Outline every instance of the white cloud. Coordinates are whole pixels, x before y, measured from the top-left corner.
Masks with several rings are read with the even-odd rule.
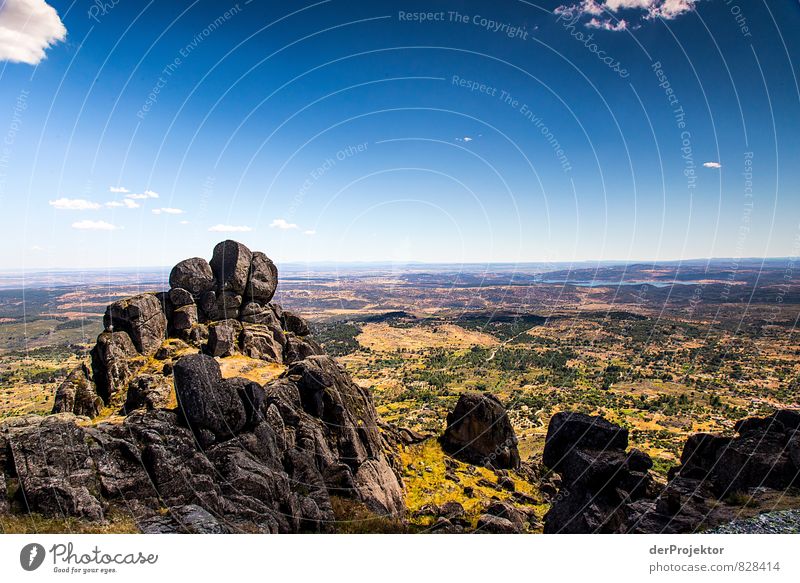
[[[239,225],[240,226],[233,225],[219,224],[213,226],[208,229],[208,231],[213,232],[249,232],[253,230],[251,227],[247,226]]]
[[[157,215],[162,214],[170,214],[174,215],[183,214],[184,212],[183,210],[178,208],[162,207],[163,208],[152,209],[152,213]]]
[[[117,208],[124,207],[130,209],[140,208],[141,205],[133,199],[125,198],[120,201],[112,201],[105,203],[105,206],[112,208]]]
[[[183,225],[187,225],[190,224],[190,221],[186,220],[183,220],[179,221],[179,224]]]
[[[45,58],[45,50],[56,43],[65,39],[67,32],[55,9],[43,0],[5,0],[0,3],[0,61],[8,61],[36,65]]]
[[[702,164],[704,167],[709,168],[718,169],[722,167],[722,165],[718,162],[706,162]]]
[[[588,18],[584,23],[586,27],[614,31],[620,31],[638,27],[637,21],[657,19],[672,20],[682,15],[693,11],[698,0],[583,0],[575,4],[558,6],[553,12],[561,18]],[[617,17],[622,12],[631,17],[632,21]]]
[[[81,230],[92,230],[111,231],[116,230],[120,228],[112,224],[102,221],[83,220],[72,224],[73,228]]]
[[[113,187],[109,187],[109,192],[114,193],[121,193],[125,194],[130,192],[127,188],[123,187],[115,187],[111,186]]]
[[[49,205],[60,210],[96,210],[100,208],[100,204],[83,199],[78,199],[60,198],[58,199],[49,201]]]
[[[280,218],[276,218],[270,223],[269,228],[276,228],[281,230],[285,230],[298,229],[298,224],[290,223],[284,219]]]
[[[620,31],[628,29],[628,25],[625,19],[621,19],[617,22],[613,22],[610,20],[601,20],[593,17],[584,25],[590,28],[596,28],[611,31]]]
[[[151,190],[147,190],[142,193],[137,193],[126,195],[126,198],[141,200],[148,199],[155,199],[159,198],[159,194]]]
[[[303,233],[303,234],[308,236],[312,236],[316,235],[316,230],[305,230]]]

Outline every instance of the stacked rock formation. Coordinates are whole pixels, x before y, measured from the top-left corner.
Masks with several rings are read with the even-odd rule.
[[[91,368],[85,365],[72,372],[57,392],[53,416],[15,418],[0,425],[0,501],[0,512],[36,512],[49,516],[71,516],[100,521],[113,509],[131,514],[144,532],[271,532],[330,531],[335,524],[331,495],[356,499],[376,513],[399,516],[404,512],[403,493],[395,458],[381,430],[370,393],[353,383],[348,374],[309,337],[309,328],[300,317],[271,302],[277,285],[277,269],[264,253],[254,253],[236,241],[224,241],[215,247],[211,263],[199,258],[184,260],[171,271],[169,292],[136,296],[110,304],[104,317],[105,329],[91,353]],[[220,363],[233,353],[286,366],[285,373],[264,385],[242,378],[223,378]],[[121,423],[86,423],[77,416],[95,417],[103,408],[126,415]],[[169,407],[173,394],[178,407]]]

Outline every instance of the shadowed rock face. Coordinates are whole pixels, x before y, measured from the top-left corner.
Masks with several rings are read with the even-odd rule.
[[[171,272],[169,293],[141,295],[111,304],[106,313],[106,327],[92,352],[92,366],[75,369],[57,391],[54,416],[13,419],[0,425],[0,475],[6,496],[0,496],[0,512],[39,512],[49,516],[74,516],[89,520],[102,520],[112,507],[133,513],[143,532],[314,532],[331,530],[334,519],[330,495],[356,499],[376,513],[402,516],[405,509],[395,453],[383,435],[371,396],[310,338],[308,327],[300,316],[269,303],[277,285],[277,270],[267,257],[230,240],[217,245],[211,264],[196,258],[180,262]],[[244,378],[222,378],[220,362],[231,355],[243,355],[289,367],[284,374],[264,386]],[[122,423],[89,425],[73,414],[95,416],[107,404],[114,404],[125,417]],[[173,386],[178,407],[167,411]],[[249,294],[245,310],[241,309],[244,293]]]
[[[441,441],[443,449],[453,456],[469,463],[501,469],[519,467],[520,461],[517,445],[518,442],[504,407],[496,397],[488,393],[466,393],[461,395],[454,409],[447,417],[447,427]]]

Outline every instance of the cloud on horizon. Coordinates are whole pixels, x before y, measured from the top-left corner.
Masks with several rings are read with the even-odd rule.
[[[80,230],[88,230],[111,231],[118,230],[121,228],[119,227],[104,221],[85,220],[72,223],[72,228]]]
[[[253,230],[251,227],[242,225],[233,225],[219,224],[213,226],[208,229],[208,231],[213,232],[249,232]]]
[[[63,197],[58,199],[49,201],[49,205],[59,210],[96,210],[100,208],[100,204],[83,199],[71,199]]]
[[[56,10],[43,0],[0,0],[0,62],[5,61],[37,65],[45,58],[45,50],[66,38],[67,31]]]

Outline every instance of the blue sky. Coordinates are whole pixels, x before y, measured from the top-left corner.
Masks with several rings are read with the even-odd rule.
[[[798,86],[800,3],[705,0],[581,0],[570,2],[292,2],[225,2],[205,0],[174,2],[0,0],[0,205],[4,216],[0,268],[156,266],[209,252],[217,240],[234,237],[280,261],[487,261],[662,260],[701,257],[795,256],[800,244],[800,93]]]

